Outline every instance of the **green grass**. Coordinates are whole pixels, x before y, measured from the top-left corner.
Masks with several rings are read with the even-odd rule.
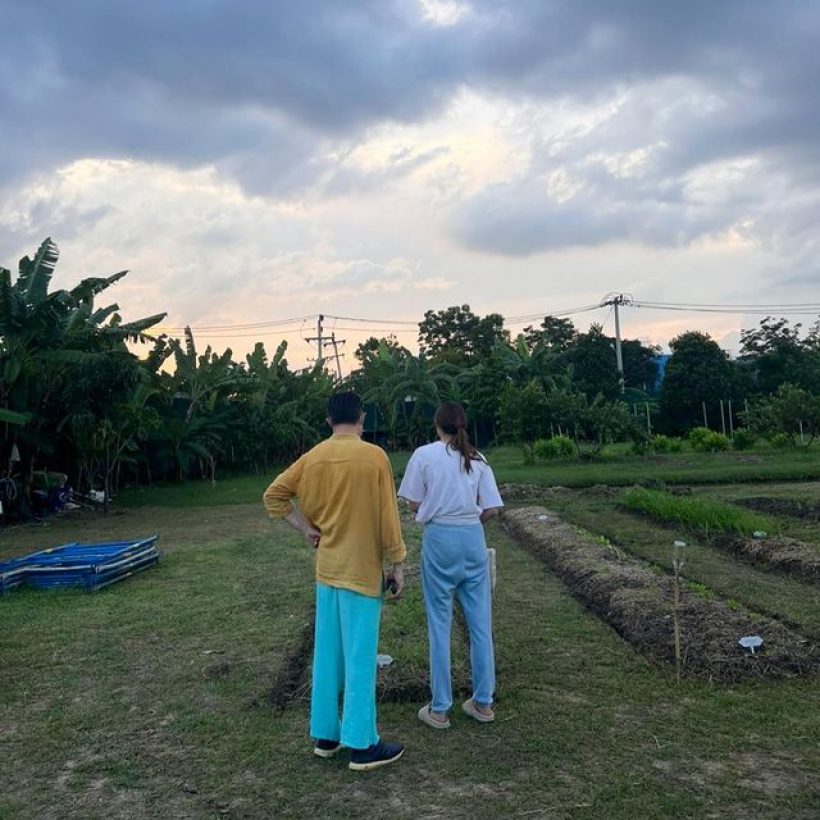
[[[624,445],[615,445],[606,449],[600,458],[588,461],[569,459],[525,465],[520,448],[500,447],[485,452],[499,482],[522,483],[572,487],[588,487],[600,484],[627,486],[652,480],[672,484],[716,484],[765,481],[797,481],[820,479],[820,448],[797,451],[785,451],[766,448],[750,452],[701,453],[690,452],[645,456],[631,454]],[[390,456],[395,472],[402,474],[410,454],[399,453]]]
[[[736,506],[707,498],[675,495],[665,492],[637,487],[628,491],[623,498],[624,505],[631,510],[644,513],[662,521],[677,523],[707,536],[711,534],[726,533],[749,536],[758,531],[771,533],[776,531],[778,525],[772,518],[749,511]]]
[[[787,451],[765,448],[753,452],[703,453],[688,452],[648,456],[633,455],[626,445],[611,445],[599,459],[588,461],[571,459],[525,465],[521,449],[513,447],[500,447],[486,450],[486,454],[500,483],[529,483],[549,486],[588,487],[600,484],[627,486],[652,480],[672,484],[722,484],[742,482],[820,480],[820,448]],[[269,474],[219,478],[215,482],[192,479],[180,484],[164,483],[124,490],[115,500],[115,506],[124,507],[146,506],[183,508],[191,506],[205,507],[257,503],[269,483],[282,468],[272,467]],[[390,459],[397,476],[402,476],[411,453],[390,453]]]
[[[494,603],[498,672],[498,722],[489,726],[475,725],[455,709],[451,731],[434,733],[416,721],[417,703],[388,703],[379,708],[383,736],[404,740],[409,750],[400,765],[362,777],[346,770],[345,759],[321,761],[310,756],[306,703],[281,712],[268,706],[265,698],[280,666],[301,637],[311,614],[312,553],[284,525],[266,521],[259,505],[188,506],[165,497],[166,506],[124,510],[108,519],[66,518],[0,534],[0,558],[42,544],[159,530],[166,555],[159,567],[97,594],[17,592],[0,600],[0,817],[313,817],[490,817],[629,818],[731,816],[754,818],[815,816],[820,742],[820,691],[815,680],[721,688],[699,683],[676,685],[668,669],[654,670],[618,636],[580,606],[557,580],[494,526],[488,536],[498,551],[499,582]],[[397,668],[422,662],[426,651],[418,590],[410,590],[407,602],[386,608],[381,649],[395,656]],[[412,554],[417,554],[418,530],[407,526]]]
[[[735,504],[749,497],[780,499],[799,501],[810,504],[820,504],[820,483],[814,482],[794,483],[785,483],[747,484],[729,485],[708,488],[694,487],[693,494],[699,496],[707,494],[711,497]],[[820,521],[809,518],[801,518],[780,514],[777,518],[778,528],[783,534],[815,546],[820,551]]]
[[[209,481],[193,479],[178,483],[161,482],[150,486],[130,488],[120,493],[113,503],[118,507],[140,507],[145,506],[178,508],[223,506],[228,505],[261,504],[262,495],[269,484],[282,468],[274,468],[269,476],[251,474],[223,479],[218,477],[215,483]]]

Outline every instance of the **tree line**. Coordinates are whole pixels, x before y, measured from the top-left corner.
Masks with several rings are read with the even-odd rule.
[[[127,274],[85,278],[71,290],[50,288],[60,251],[51,239],[46,239],[33,256],[20,259],[16,276],[0,267],[0,422],[2,426],[0,498],[5,516],[12,509],[27,515],[35,492],[48,497],[50,473],[65,473],[76,490],[103,489],[105,498],[124,482],[149,482],[157,479],[214,478],[218,468],[265,471],[307,449],[324,435],[325,404],[336,382],[321,364],[299,371],[288,366],[286,341],[270,354],[261,342],[240,361],[230,351],[198,350],[193,333],[187,328],[180,339],[150,332],[166,317],[163,313],[123,323],[117,303],[98,306],[99,298]],[[677,436],[702,423],[702,404],[731,399],[737,409],[751,403],[750,415],[760,429],[780,425],[796,436],[795,418],[811,436],[815,397],[820,394],[820,326],[816,323],[805,333],[784,319],[769,317],[741,336],[741,355],[733,361],[707,334],[692,330],[670,341],[671,355],[659,388],[659,349],[631,339],[623,340],[624,393],[615,368],[614,341],[598,323],[580,332],[569,319],[548,316],[513,338],[500,314],[476,315],[467,304],[425,313],[419,327],[417,354],[390,337],[368,339],[355,350],[356,367],[344,382],[364,396],[369,412],[365,435],[390,448],[411,447],[429,438],[431,411],[440,400],[457,399],[466,405],[474,437],[483,444],[508,441],[532,447],[537,439],[561,436],[589,443],[591,453],[609,440],[646,437],[644,419],[648,413],[653,430]],[[133,352],[134,342],[149,346],[144,356]]]

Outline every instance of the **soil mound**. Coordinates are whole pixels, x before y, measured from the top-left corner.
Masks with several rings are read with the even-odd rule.
[[[751,497],[753,498],[738,499],[735,503],[755,511],[771,515],[778,515],[814,521],[820,521],[820,503],[804,501],[793,499],[762,497]]]
[[[814,584],[820,584],[820,552],[801,541],[783,536],[765,537],[758,539],[727,535],[714,537],[713,543],[720,548],[725,549],[744,559],[767,566],[774,570],[797,576],[804,580]]]
[[[652,570],[645,563],[626,556],[610,545],[601,544],[542,507],[524,507],[504,512],[504,519],[511,534],[565,582],[575,596],[644,655],[658,663],[675,666],[673,617],[674,583],[672,578]],[[760,679],[780,679],[820,673],[820,652],[814,643],[775,620],[755,613],[732,609],[722,600],[700,597],[682,585],[678,615],[681,639],[682,674],[721,683]],[[738,644],[740,637],[759,634],[765,641],[763,649],[753,655],[745,653]]]

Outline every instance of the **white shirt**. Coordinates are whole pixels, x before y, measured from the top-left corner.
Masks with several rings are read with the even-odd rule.
[[[418,448],[412,455],[405,471],[398,493],[401,498],[420,504],[415,520],[422,524],[433,521],[444,524],[471,525],[480,522],[480,514],[487,509],[504,507],[492,470],[486,462],[475,460],[471,462],[471,472],[465,473],[463,466],[463,457],[458,451],[440,441]]]

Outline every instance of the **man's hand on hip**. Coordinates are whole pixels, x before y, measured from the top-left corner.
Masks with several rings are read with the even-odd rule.
[[[298,508],[294,508],[284,519],[290,526],[302,533],[307,543],[315,549],[318,548],[321,536],[321,532],[307,520]]]

